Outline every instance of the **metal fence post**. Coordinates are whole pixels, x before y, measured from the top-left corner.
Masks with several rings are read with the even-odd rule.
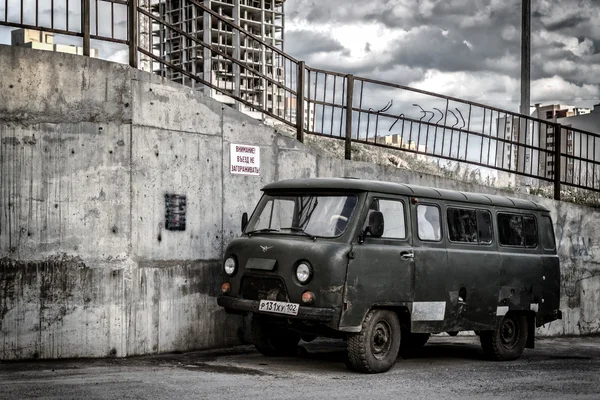
[[[128,6],[129,16],[128,14],[129,26],[128,38],[129,46],[129,62],[131,67],[136,68],[138,67],[138,43],[139,39],[138,34],[138,14],[137,10],[138,6],[138,0],[129,0]]]
[[[296,108],[296,117],[297,139],[298,141],[303,142],[304,140],[304,124],[305,104],[304,100],[305,72],[305,62],[301,60],[298,64],[297,89]]]
[[[562,128],[560,124],[555,124],[553,129],[554,131],[554,200],[561,200],[561,180],[562,162],[561,157],[562,135]]]
[[[351,145],[352,133],[353,111],[353,99],[354,79],[353,75],[347,75],[346,108],[345,135],[345,160],[351,160]]]
[[[81,29],[83,37],[83,55],[90,57],[90,50],[91,46],[90,39],[90,0],[81,0],[81,16],[82,20],[81,25]]]

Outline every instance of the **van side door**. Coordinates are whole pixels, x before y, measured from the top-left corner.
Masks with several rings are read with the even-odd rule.
[[[382,212],[384,225],[382,234],[374,236],[368,232],[361,235],[358,231],[356,237],[360,236],[362,240],[354,239],[353,249],[348,266],[343,309],[339,329],[352,332],[359,331],[364,317],[371,307],[377,305],[397,306],[404,305],[412,298],[412,287],[414,268],[414,263],[408,202],[407,197],[401,196],[370,194],[360,220],[359,230],[364,232],[369,223],[370,214],[374,212]]]
[[[415,201],[411,205],[413,235],[414,257],[414,294],[411,313],[411,332],[438,332],[443,331],[445,317],[447,310],[447,304],[450,300],[446,290],[447,268],[447,261],[446,242],[441,221],[442,202],[427,199]]]
[[[493,219],[491,211],[485,208],[462,204],[447,204],[444,217],[447,228],[447,245],[448,266],[447,289],[451,299],[449,305],[450,311],[447,315],[445,331],[483,330],[488,329],[494,323],[496,308],[498,300],[496,283],[499,272],[498,257],[496,246],[496,241],[493,234]]]

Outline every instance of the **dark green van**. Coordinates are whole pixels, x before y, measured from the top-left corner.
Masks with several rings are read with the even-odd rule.
[[[467,193],[401,184],[345,178],[286,180],[263,187],[264,194],[250,219],[242,217],[243,235],[227,246],[223,268],[224,280],[217,303],[231,312],[252,315],[252,337],[257,349],[265,355],[294,354],[299,340],[309,341],[320,336],[347,339],[349,366],[359,371],[373,373],[386,371],[393,366],[399,353],[423,346],[431,333],[473,331],[479,335],[484,352],[497,361],[518,359],[525,347],[533,348],[535,328],[559,318],[560,269],[549,210],[531,201],[473,193]]]

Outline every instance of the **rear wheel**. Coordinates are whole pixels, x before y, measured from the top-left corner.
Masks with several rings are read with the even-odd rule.
[[[480,334],[480,339],[483,351],[491,358],[498,361],[505,361],[514,360],[520,357],[526,345],[528,334],[528,329],[527,320],[525,316],[507,314],[494,331],[482,331]]]
[[[373,310],[368,313],[363,322],[361,332],[356,334],[349,335],[347,343],[349,367],[357,371],[368,373],[379,373],[387,371],[395,364],[399,351],[401,339],[401,333],[399,321],[397,316],[394,312],[386,310]]]
[[[277,327],[269,325],[253,316],[251,325],[252,339],[256,349],[262,354],[266,356],[292,356],[297,354],[298,344],[301,336],[296,333],[287,331],[283,329],[277,329]]]

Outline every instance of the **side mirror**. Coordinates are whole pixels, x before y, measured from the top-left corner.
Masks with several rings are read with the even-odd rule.
[[[245,211],[242,216],[241,227],[242,232],[244,231],[248,223],[248,215]]]
[[[372,237],[379,238],[383,235],[384,231],[384,218],[382,212],[378,211],[373,211],[369,213],[369,220],[368,231]]]

